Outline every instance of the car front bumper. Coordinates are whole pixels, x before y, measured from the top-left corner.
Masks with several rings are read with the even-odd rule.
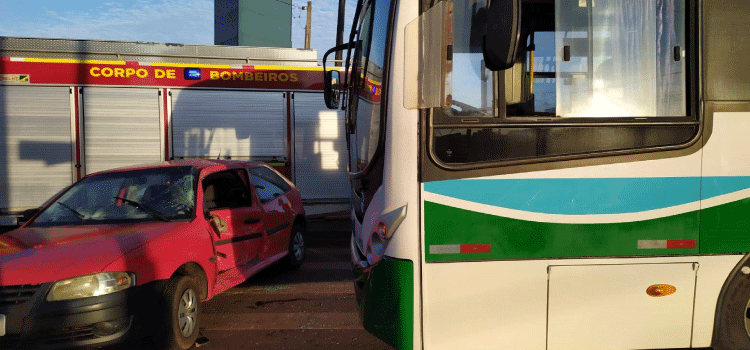
[[[37,285],[11,286],[0,286],[0,314],[5,315],[4,335],[0,337],[0,349],[63,349],[81,347],[96,347],[117,344],[125,340],[133,320],[132,311],[129,305],[129,298],[134,288],[102,296],[63,301],[47,302],[46,295],[53,283]]]

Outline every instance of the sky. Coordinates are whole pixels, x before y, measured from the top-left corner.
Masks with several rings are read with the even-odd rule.
[[[71,1],[49,0],[0,0],[0,36],[79,39],[130,41],[213,45],[214,33],[214,0],[79,0]],[[335,45],[338,0],[313,0],[311,47],[317,49],[320,59],[326,50]],[[306,11],[300,8],[307,4],[307,0],[292,0],[292,46],[298,48],[304,47]],[[347,28],[350,24],[355,5],[355,0],[347,0]]]

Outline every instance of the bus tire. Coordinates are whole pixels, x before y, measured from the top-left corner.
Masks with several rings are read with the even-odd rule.
[[[731,272],[723,285],[717,304],[712,341],[711,347],[715,350],[750,349],[750,254],[746,254]]]

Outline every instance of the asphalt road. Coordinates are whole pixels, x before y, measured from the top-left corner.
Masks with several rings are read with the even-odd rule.
[[[349,260],[349,225],[347,220],[310,221],[307,238],[308,248],[306,260],[300,268],[290,271],[276,265],[251,278],[242,284],[225,292],[202,304],[203,314],[201,332],[210,342],[198,348],[202,350],[235,349],[348,349],[367,350],[394,349],[368,333],[363,329],[358,317],[351,279]]]

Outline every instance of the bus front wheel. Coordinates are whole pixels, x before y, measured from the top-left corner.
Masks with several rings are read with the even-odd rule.
[[[723,286],[718,300],[715,318],[712,343],[712,349],[717,350],[744,349],[750,349],[750,253],[742,258],[729,275]]]

